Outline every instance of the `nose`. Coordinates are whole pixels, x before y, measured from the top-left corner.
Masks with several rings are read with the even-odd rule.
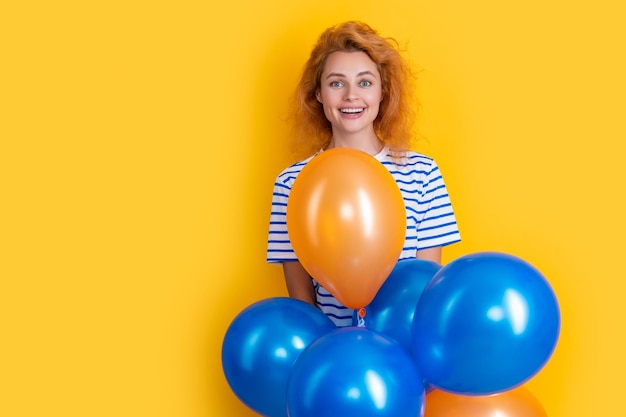
[[[357,97],[355,89],[352,85],[347,85],[344,91],[344,100],[348,101],[352,101],[356,99]]]

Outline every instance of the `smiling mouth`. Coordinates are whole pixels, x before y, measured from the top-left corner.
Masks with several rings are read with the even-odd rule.
[[[364,111],[364,108],[344,108],[339,110],[341,111],[339,112],[346,114],[356,114],[360,113]]]

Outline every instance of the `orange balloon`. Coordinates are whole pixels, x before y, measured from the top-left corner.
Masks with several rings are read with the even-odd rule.
[[[424,417],[547,417],[547,413],[539,402],[528,389],[522,386],[502,393],[486,396],[468,396],[453,394],[437,390],[428,393],[426,397]]]
[[[303,168],[294,182],[287,205],[287,230],[296,255],[307,272],[346,307],[358,309],[370,303],[398,261],[404,244],[406,229],[406,210],[400,190],[390,172],[377,160],[369,154],[350,148],[333,148],[317,155]]]

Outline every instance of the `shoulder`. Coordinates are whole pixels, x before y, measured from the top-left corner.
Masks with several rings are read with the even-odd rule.
[[[315,155],[313,155],[305,159],[297,162],[287,167],[280,172],[276,178],[275,183],[290,187],[293,183],[298,175],[301,171]]]
[[[434,159],[427,155],[415,151],[407,150],[388,149],[381,159],[381,163],[387,167],[391,171],[398,171],[416,173],[428,173],[437,169],[437,165]]]

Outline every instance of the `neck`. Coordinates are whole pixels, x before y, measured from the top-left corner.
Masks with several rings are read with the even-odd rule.
[[[372,130],[371,134],[366,135],[360,134],[356,135],[338,135],[334,133],[326,149],[337,148],[353,148],[367,153],[371,155],[376,155],[383,149],[384,145],[382,142]]]

